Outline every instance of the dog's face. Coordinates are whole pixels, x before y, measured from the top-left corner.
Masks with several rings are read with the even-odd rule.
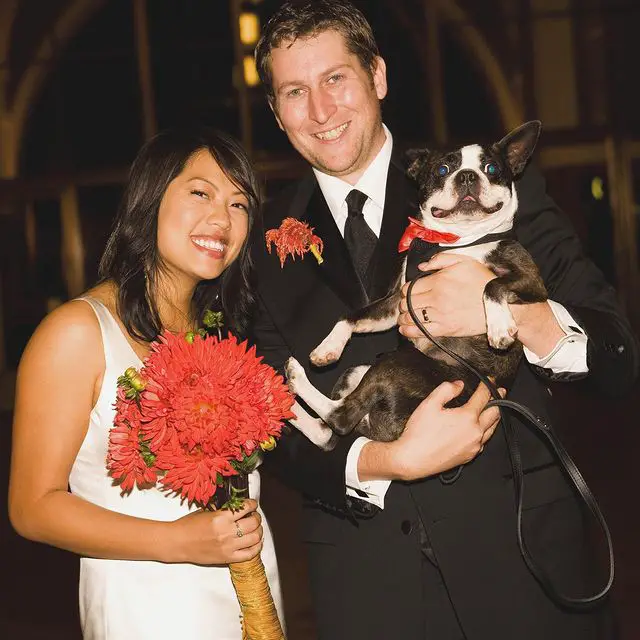
[[[420,209],[424,225],[437,230],[454,232],[461,237],[478,232],[479,228],[488,233],[497,228],[508,228],[518,207],[514,181],[523,171],[535,148],[541,129],[540,121],[531,121],[519,127],[491,146],[469,145],[454,151],[440,151],[420,150],[409,152],[411,163],[408,169],[408,175],[417,181],[419,189]]]

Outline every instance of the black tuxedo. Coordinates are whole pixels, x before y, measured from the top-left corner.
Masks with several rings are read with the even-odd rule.
[[[387,492],[384,509],[371,518],[362,518],[356,504],[345,497],[345,461],[354,436],[344,437],[331,453],[321,452],[297,431],[285,437],[263,466],[305,494],[303,537],[308,546],[313,593],[321,638],[328,640],[456,640],[463,637],[473,640],[587,640],[610,637],[597,631],[599,614],[565,614],[549,601],[523,564],[516,544],[513,488],[504,437],[499,430],[456,482],[445,486],[438,477],[410,483],[393,482]],[[398,346],[398,331],[353,336],[337,365],[310,371],[308,356],[344,312],[386,293],[399,267],[398,241],[417,205],[416,187],[406,178],[401,164],[395,156],[389,169],[381,234],[370,267],[368,293],[359,284],[341,237],[312,173],[266,208],[263,228],[256,233],[252,248],[258,282],[259,305],[252,334],[265,361],[279,368],[291,354],[307,367],[311,381],[327,395],[346,367],[372,362],[378,354]],[[538,264],[551,298],[563,304],[589,336],[588,359],[590,376],[604,390],[619,391],[629,388],[638,369],[638,351],[632,333],[617,309],[614,292],[582,253],[575,234],[545,191],[543,178],[531,167],[517,185],[520,205],[515,224],[516,235]],[[525,467],[525,528],[533,554],[567,595],[588,595],[581,587],[585,581],[581,516],[571,491],[546,448],[527,427],[516,428]],[[277,227],[289,215],[309,223],[324,242],[324,263],[319,265],[310,253],[281,267],[276,254],[267,254],[263,231]],[[510,396],[550,420],[550,394],[546,382],[552,374],[522,363]]]

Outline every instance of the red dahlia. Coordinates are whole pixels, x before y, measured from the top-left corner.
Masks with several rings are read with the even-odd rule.
[[[120,387],[116,403],[116,417],[110,438],[107,467],[124,491],[130,491],[135,484],[142,489],[158,480],[165,488],[203,507],[209,503],[223,477],[238,473],[232,463],[241,461],[272,436],[280,436],[283,420],[293,417],[291,410],[293,399],[282,377],[255,355],[255,348],[247,349],[246,342],[239,344],[234,336],[223,340],[196,335],[191,343],[182,335],[177,336],[165,331],[152,346],[152,350],[139,374],[145,389],[139,394],[128,394]]]

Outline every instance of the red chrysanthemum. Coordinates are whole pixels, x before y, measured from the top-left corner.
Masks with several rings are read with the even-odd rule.
[[[153,469],[162,472],[159,478],[164,487],[201,506],[207,505],[214,494],[221,477],[237,473],[231,462],[241,461],[271,436],[280,436],[283,420],[292,417],[291,408],[293,399],[281,376],[257,357],[254,348],[248,349],[246,343],[239,344],[234,336],[220,341],[214,337],[203,338],[198,335],[191,342],[167,332],[154,345],[139,374],[146,387],[137,398],[127,399],[120,388],[116,405],[118,413],[110,440],[109,468],[115,478],[123,478],[122,489],[131,488],[140,478],[146,483],[148,476],[140,475],[139,462],[145,459],[143,446],[153,455]],[[142,444],[136,451],[138,458],[133,454],[136,439]]]

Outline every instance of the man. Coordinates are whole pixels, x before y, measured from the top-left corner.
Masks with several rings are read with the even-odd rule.
[[[448,384],[436,390],[415,412],[400,439],[389,444],[345,436],[331,453],[321,452],[298,433],[285,437],[264,465],[305,495],[303,521],[318,628],[322,640],[461,640],[541,640],[587,640],[611,637],[603,627],[603,608],[587,613],[562,610],[548,598],[526,567],[517,547],[513,489],[505,440],[499,429],[493,438],[495,415],[481,409],[488,396],[481,390],[459,411],[442,408],[459,390]],[[385,67],[366,19],[346,0],[285,3],[266,25],[255,56],[274,116],[292,144],[311,166],[310,174],[266,208],[263,231],[275,228],[289,215],[309,224],[324,243],[323,263],[318,265],[310,254],[281,268],[278,258],[266,252],[264,234],[254,237],[253,252],[258,280],[259,308],[252,331],[266,361],[280,368],[291,354],[306,366],[311,381],[327,395],[344,369],[373,361],[377,354],[397,347],[398,331],[353,337],[336,366],[310,370],[308,356],[344,312],[387,293],[393,274],[389,264],[416,200],[416,187],[405,176],[401,153],[381,119],[380,103],[387,91]],[[632,334],[616,308],[614,293],[582,253],[576,238],[545,192],[542,177],[529,168],[517,186],[520,205],[515,233],[538,264],[554,302],[513,309],[529,363],[522,365],[509,396],[545,417],[550,412],[546,379],[590,377],[605,390],[626,390],[637,374],[638,354]],[[531,552],[563,594],[589,596],[580,508],[549,452],[526,427],[516,427],[526,473],[524,527]],[[415,308],[426,308],[435,335],[472,335],[485,330],[480,293],[491,274],[476,261],[444,256],[433,261],[441,271],[416,286]],[[376,245],[367,270],[357,275],[344,237],[353,237],[353,188],[363,193],[359,204],[369,231],[360,226],[356,237],[374,233]],[[439,473],[473,458],[456,482],[444,484]],[[416,331],[402,315],[402,333]]]

